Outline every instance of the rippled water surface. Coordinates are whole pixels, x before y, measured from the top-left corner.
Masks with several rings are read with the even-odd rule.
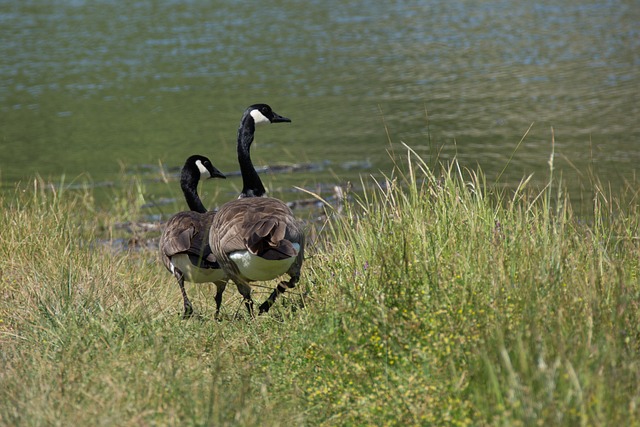
[[[50,181],[89,182],[100,188],[120,185],[124,173],[142,175],[148,199],[158,200],[177,193],[177,183],[159,184],[160,164],[177,168],[190,153],[207,154],[222,171],[236,172],[235,143],[237,124],[246,105],[267,101],[279,113],[293,119],[291,124],[259,128],[252,154],[257,166],[303,164],[296,171],[262,173],[273,194],[284,195],[295,185],[319,190],[392,168],[387,150],[402,151],[401,141],[409,144],[430,163],[458,158],[465,167],[481,166],[490,181],[496,178],[514,154],[501,181],[508,185],[533,172],[535,183],[547,179],[552,127],[555,135],[556,166],[576,199],[590,193],[592,172],[615,190],[634,180],[640,155],[640,4],[636,1],[400,1],[396,2],[342,1],[211,2],[191,1],[124,2],[112,1],[22,1],[0,1],[0,180],[5,191],[37,174]],[[222,200],[238,190],[240,178],[233,176],[221,183]],[[514,150],[531,125],[531,129],[515,154]]]

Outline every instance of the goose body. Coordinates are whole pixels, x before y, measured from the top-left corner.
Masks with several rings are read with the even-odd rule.
[[[162,254],[165,265],[170,272],[175,275],[179,271],[187,282],[196,283],[215,282],[224,278],[224,273],[213,256],[208,245],[208,230],[213,220],[214,212],[208,212],[204,214],[194,215],[194,212],[182,212],[173,217],[167,222],[166,231],[162,237]]]
[[[286,273],[291,280],[280,282],[269,298],[260,307],[260,313],[268,311],[278,295],[295,286],[300,277],[304,248],[304,234],[301,226],[287,205],[278,199],[266,197],[260,198],[243,198],[228,202],[221,207],[212,223],[209,242],[213,254],[229,279],[233,280],[239,291],[243,295],[248,311],[253,315],[253,303],[250,282],[272,280]]]
[[[208,233],[216,212],[208,212],[202,203],[197,192],[197,185],[202,177],[211,178],[215,177],[226,178],[223,174],[212,165],[209,159],[203,156],[195,155],[187,159],[181,173],[181,188],[188,205],[191,210],[177,213],[168,220],[160,239],[159,247],[161,259],[166,268],[172,273],[177,280],[183,297],[184,309],[183,317],[189,317],[194,311],[185,291],[184,282],[198,283],[215,282],[217,289],[216,297],[217,315],[219,312],[222,294],[226,286],[225,274],[211,252],[208,242]]]
[[[233,280],[244,299],[248,310],[253,316],[253,302],[251,296],[251,282],[274,279],[286,273],[290,276],[290,280],[279,284],[268,299],[260,307],[260,313],[268,311],[278,295],[287,289],[294,287],[300,276],[304,249],[304,234],[300,225],[287,205],[278,199],[265,197],[266,191],[251,161],[250,152],[255,126],[262,123],[290,122],[290,120],[277,114],[267,104],[255,104],[245,109],[238,132],[238,158],[243,179],[243,189],[238,199],[224,204],[217,213],[212,223],[209,235],[209,244],[213,254],[229,279]]]

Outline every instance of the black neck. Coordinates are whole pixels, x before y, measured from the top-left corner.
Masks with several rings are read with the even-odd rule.
[[[246,114],[243,118],[240,126],[238,130],[238,139],[237,152],[243,183],[243,188],[240,197],[260,197],[264,195],[266,191],[260,178],[252,163],[250,156],[250,147],[254,139],[255,125],[253,118]]]
[[[195,211],[201,213],[207,212],[207,210],[204,206],[197,192],[197,187],[199,179],[199,172],[197,176],[194,176],[192,172],[183,169],[181,176],[181,187],[186,201],[191,211]]]

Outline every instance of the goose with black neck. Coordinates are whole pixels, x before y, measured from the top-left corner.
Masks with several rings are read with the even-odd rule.
[[[210,249],[208,238],[209,229],[215,215],[214,211],[207,211],[200,198],[197,191],[198,184],[202,177],[211,178],[225,178],[224,174],[214,167],[208,158],[200,155],[193,155],[187,159],[182,169],[180,183],[186,201],[190,211],[183,211],[174,215],[167,221],[159,242],[160,256],[164,265],[174,276],[178,282],[183,299],[184,312],[182,317],[187,318],[193,314],[193,308],[185,289],[184,282],[200,283],[211,282],[215,283],[217,290],[215,298],[216,304],[216,317],[219,313],[222,297],[226,284],[225,274]]]
[[[277,114],[267,104],[254,104],[245,110],[238,131],[238,159],[243,180],[243,189],[238,199],[228,202],[221,207],[211,225],[209,236],[209,244],[213,253],[229,279],[233,280],[244,299],[250,316],[254,315],[250,283],[274,279],[286,273],[291,279],[279,283],[269,297],[259,306],[259,313],[268,312],[278,295],[295,286],[299,280],[303,261],[305,235],[301,225],[286,204],[275,198],[265,197],[266,191],[254,167],[250,157],[250,146],[253,141],[256,124],[290,122],[291,120]]]

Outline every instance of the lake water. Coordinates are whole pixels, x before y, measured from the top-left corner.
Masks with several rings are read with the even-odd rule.
[[[509,186],[532,172],[537,183],[547,180],[552,127],[555,135],[556,164],[574,199],[590,198],[592,172],[615,191],[635,183],[640,151],[640,1],[542,1],[456,0],[374,2],[322,0],[258,2],[230,1],[0,1],[0,181],[4,191],[37,175],[53,182],[90,182],[99,189],[119,186],[125,175],[139,174],[149,200],[180,196],[176,181],[161,184],[159,163],[168,168],[179,167],[190,153],[207,154],[223,172],[238,171],[235,155],[236,129],[244,107],[257,102],[268,102],[277,112],[292,119],[292,123],[259,128],[252,153],[256,166],[301,164],[307,167],[298,172],[262,174],[271,193],[288,199],[293,184],[322,192],[334,185],[391,170],[388,148],[401,151],[401,140],[415,149],[430,163],[458,158],[465,167],[481,166],[490,182],[501,172],[529,127],[533,125],[500,181]],[[239,177],[231,176],[225,181],[215,181],[223,202],[241,188]],[[207,195],[214,196],[213,184],[207,183]]]

